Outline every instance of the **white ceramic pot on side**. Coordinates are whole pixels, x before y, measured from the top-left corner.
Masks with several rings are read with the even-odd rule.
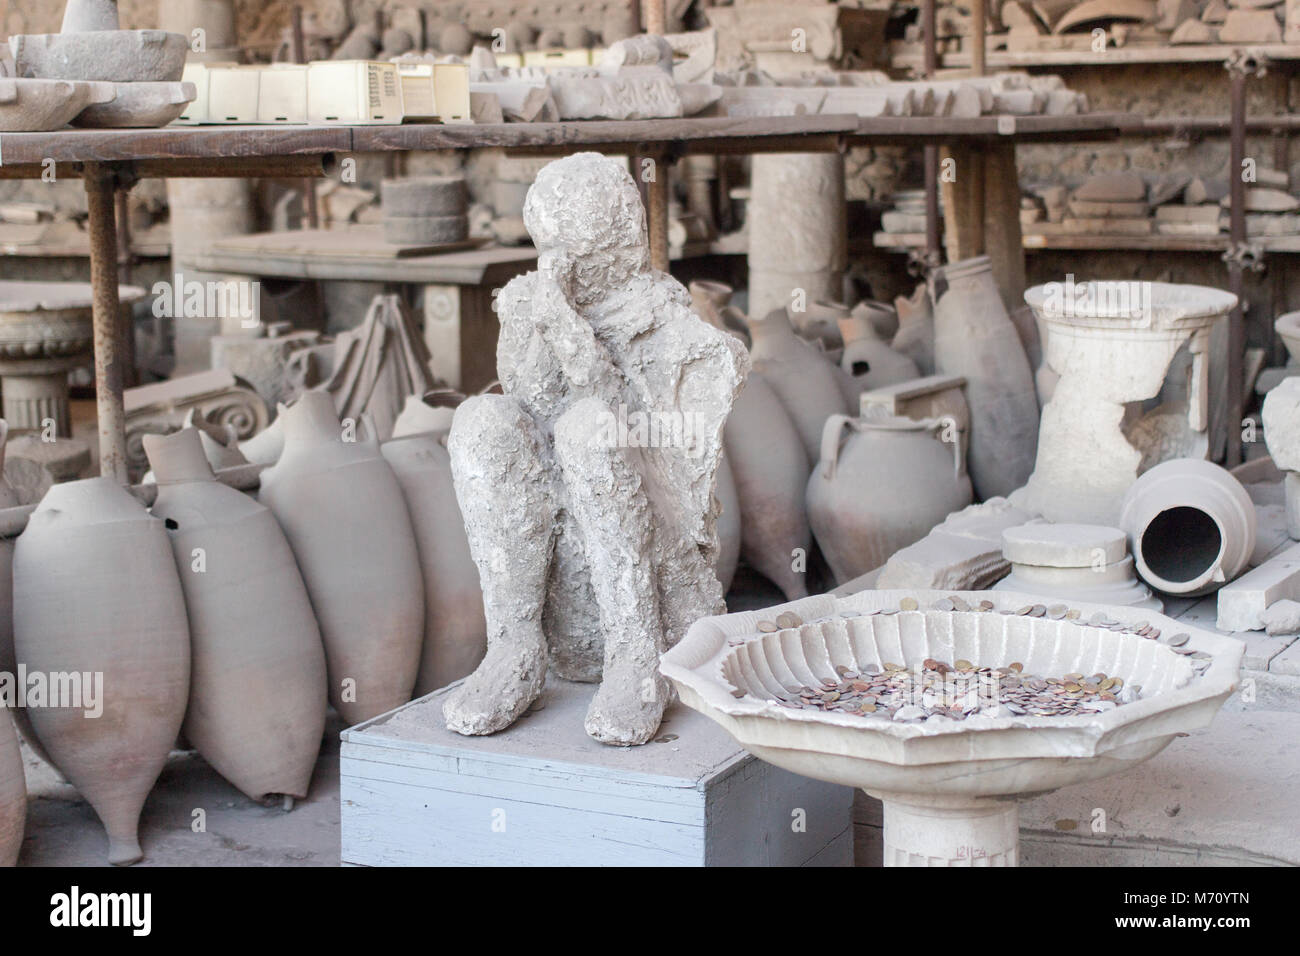
[[[81,698],[67,706],[34,706],[27,709],[36,735],[56,767],[93,807],[109,833],[109,862],[127,865],[143,858],[137,835],[140,811],[177,738],[186,709],[190,676],[190,642],[182,588],[162,521],[148,515],[142,504],[121,486],[103,477],[54,485],[39,504],[16,544],[14,621],[17,658],[30,674],[80,674]]]
[[[425,603],[424,633],[415,696],[422,696],[473,673],[486,651],[486,622],[478,570],[471,557],[462,515],[455,495],[444,431],[396,438],[381,445],[381,452],[395,474],[410,513],[422,569]]]
[[[0,867],[14,866],[17,862],[24,834],[27,800],[24,770],[17,735],[8,710],[0,705]]]
[[[192,649],[191,695],[183,729],[186,737],[223,777],[256,801],[273,794],[305,798],[319,751],[326,717],[326,667],[321,637],[308,595],[288,542],[271,512],[254,499],[215,480],[197,430],[188,428],[167,436],[144,435],[144,448],[158,481],[158,493],[151,512],[163,521],[171,542],[187,607]]]
[[[949,514],[971,503],[970,481],[960,469],[960,442],[942,442],[936,433],[945,426],[939,419],[912,420],[872,410],[872,414],[856,419],[837,414],[826,421],[820,462],[808,480],[807,509],[812,530],[839,584],[883,566],[893,553],[923,538]],[[846,440],[845,429],[852,429]]]
[[[1122,504],[1120,526],[1127,535],[1140,577],[1159,592],[1196,597],[1217,590],[1245,569],[1256,543],[1257,520],[1254,505],[1242,484],[1226,470],[1210,462],[1196,459],[1177,459],[1159,464],[1142,475],[1130,488]]]
[[[735,482],[741,520],[741,555],[750,566],[778,586],[789,600],[797,599],[808,594],[804,574],[793,570],[796,551],[806,556],[812,543],[804,499],[810,470],[798,430],[764,375],[752,370],[735,401],[723,431],[727,458]]]
[[[323,638],[328,666],[330,701],[349,724],[359,723],[408,702],[415,684],[424,629],[423,582],[415,535],[399,482],[364,422],[343,429],[330,396],[322,391],[309,391],[281,414],[285,443],[277,463],[262,473],[259,500],[271,509],[287,536],[301,570]]]

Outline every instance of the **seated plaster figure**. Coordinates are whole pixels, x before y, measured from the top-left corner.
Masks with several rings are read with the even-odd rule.
[[[489,649],[480,667],[448,697],[443,710],[448,727],[463,734],[491,734],[511,725],[539,697],[549,667],[564,679],[600,683],[584,724],[592,738],[614,745],[642,744],[655,735],[672,692],[657,670],[660,653],[680,640],[695,619],[724,612],[723,592],[713,569],[717,553],[715,482],[725,420],[748,371],[749,359],[740,342],[696,317],[684,286],[650,266],[643,205],[623,161],[585,152],[553,162],[541,171],[527,196],[523,219],[539,251],[538,270],[510,281],[498,294],[498,374],[505,394],[472,397],[457,410],[448,441],[455,487],[484,593]]]

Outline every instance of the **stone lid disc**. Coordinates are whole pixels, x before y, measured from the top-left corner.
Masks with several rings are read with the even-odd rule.
[[[1012,563],[1043,567],[1078,568],[1112,564],[1123,559],[1127,553],[1127,541],[1124,532],[1119,529],[1100,525],[1033,523],[1003,530],[1003,556]]]

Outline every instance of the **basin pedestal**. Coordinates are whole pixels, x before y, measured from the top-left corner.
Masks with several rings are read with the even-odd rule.
[[[867,790],[868,794],[883,802],[883,866],[944,867],[980,866],[991,867],[1017,866],[1019,841],[1018,808],[1015,802],[986,798],[890,793]]]

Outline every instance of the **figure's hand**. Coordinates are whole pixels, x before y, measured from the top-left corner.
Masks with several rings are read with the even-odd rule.
[[[544,254],[539,263],[538,280],[535,284],[532,311],[535,327],[560,364],[565,376],[580,394],[591,394],[602,391],[599,387],[602,382],[616,383],[617,371],[604,346],[598,341],[590,324],[576,309],[568,296],[574,264],[564,256],[553,254]]]

